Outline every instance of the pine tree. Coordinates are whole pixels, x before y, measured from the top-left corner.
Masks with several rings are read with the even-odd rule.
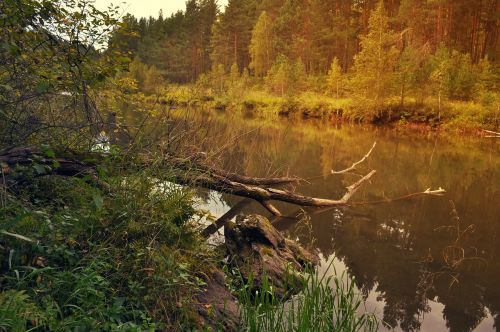
[[[440,120],[442,104],[443,99],[447,96],[447,90],[449,90],[450,84],[450,74],[451,58],[448,50],[444,47],[440,47],[431,59],[432,71],[429,78],[431,90],[437,95],[438,101],[438,120]]]
[[[270,67],[272,54],[272,38],[271,23],[267,14],[264,10],[260,16],[253,30],[250,46],[250,52],[251,60],[250,67],[254,72],[256,76],[265,76]]]
[[[369,20],[369,29],[367,35],[361,37],[361,50],[355,57],[354,76],[352,80],[352,84],[354,88],[354,92],[371,104],[373,109],[379,108],[384,98],[390,94],[391,90],[391,85],[398,52],[394,45],[395,43],[395,34],[389,29],[388,22],[388,17],[384,8],[383,1],[380,1],[375,9],[371,14]]]
[[[291,64],[289,60],[286,56],[279,55],[271,68],[268,73],[266,77],[266,82],[268,86],[272,92],[278,93],[283,96],[287,93],[289,88],[290,80],[291,73],[293,69]]]
[[[249,46],[252,35],[252,30],[255,24],[257,18],[256,7],[256,0],[229,0],[225,12],[221,14],[215,22],[213,28],[211,43],[212,52],[211,57],[213,63],[223,64],[226,71],[229,71],[232,64],[236,62],[240,70],[248,66],[250,62]]]
[[[213,87],[216,93],[220,95],[224,93],[225,92],[225,88],[226,76],[223,64],[214,64],[210,75],[211,77]]]
[[[335,57],[332,62],[331,65],[327,78],[328,87],[328,91],[329,93],[334,95],[337,99],[340,97],[340,91],[343,86],[344,76],[337,57]]]
[[[418,74],[421,55],[415,48],[411,46],[407,46],[401,54],[398,60],[397,67],[395,72],[394,79],[395,86],[399,89],[400,101],[400,105],[404,107],[404,102],[405,98],[409,91],[413,89],[416,83],[418,78]]]
[[[266,83],[271,91],[279,94],[283,97],[290,96],[295,92],[303,87],[304,77],[306,76],[305,67],[300,59],[294,62],[284,55],[279,55],[266,76]]]

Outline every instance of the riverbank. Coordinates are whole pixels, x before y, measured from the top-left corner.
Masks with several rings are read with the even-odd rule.
[[[28,329],[113,331],[120,330],[182,330],[258,331],[253,326],[298,324],[297,318],[307,318],[310,324],[301,323],[301,329],[310,330],[325,312],[344,311],[350,314],[336,320],[323,321],[323,330],[331,330],[336,326],[365,326],[373,332],[376,328],[376,319],[368,314],[360,314],[355,310],[362,302],[352,286],[335,290],[320,281],[314,270],[301,274],[314,259],[296,244],[285,238],[264,218],[256,216],[241,220],[226,233],[225,248],[211,246],[200,233],[207,225],[201,221],[214,219],[208,212],[195,208],[201,199],[190,186],[181,187],[173,184],[180,170],[153,161],[150,167],[145,167],[133,156],[115,149],[105,156],[92,154],[76,159],[77,155],[45,147],[41,149],[16,149],[2,155],[3,187],[0,213],[4,222],[0,234],[1,283],[0,304],[0,328],[11,331],[24,331]],[[301,289],[307,290],[294,300],[302,309],[290,315],[283,307],[286,300]]]
[[[319,119],[328,122],[368,123],[398,127],[418,128],[418,130],[435,130],[473,135],[486,135],[483,130],[498,131],[500,124],[500,111],[495,95],[489,95],[478,101],[439,100],[431,97],[418,101],[414,98],[406,98],[403,105],[398,97],[386,100],[374,110],[370,110],[369,102],[359,102],[352,98],[342,98],[338,99],[314,92],[304,92],[288,97],[281,97],[259,90],[250,89],[236,95],[217,95],[209,91],[197,89],[193,86],[170,86],[162,93],[154,97],[150,96],[144,98],[150,103],[158,102],[180,107],[193,106],[208,108],[221,111],[236,112],[270,118],[287,117],[291,118],[295,117],[315,119]]]

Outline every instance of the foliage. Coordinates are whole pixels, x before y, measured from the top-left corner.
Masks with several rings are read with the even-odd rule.
[[[151,330],[190,325],[189,304],[192,296],[203,283],[199,276],[205,268],[211,250],[203,249],[191,220],[196,217],[192,192],[168,183],[168,172],[159,177],[157,171],[134,169],[130,162],[124,163],[116,158],[111,164],[102,166],[102,180],[110,184],[111,195],[87,183],[85,179],[50,177],[31,178],[27,187],[22,186],[10,193],[1,210],[4,231],[0,236],[0,316],[1,328],[20,332],[28,329],[65,330]],[[129,175],[121,174],[106,175],[106,169],[122,169],[126,164],[133,169]],[[29,176],[26,170],[18,169],[19,177]]]
[[[160,94],[162,88],[165,84],[164,78],[159,71],[154,65],[150,66],[146,65],[137,58],[131,62],[129,66],[130,76],[137,81],[138,87],[139,89],[147,94]]]
[[[399,58],[394,75],[394,81],[395,87],[399,87],[400,105],[404,107],[404,102],[405,98],[410,92],[414,92],[418,87],[419,83],[424,83],[418,81],[421,77],[421,70],[422,57],[421,52],[410,45],[404,49]]]
[[[257,6],[256,1],[242,0],[230,0],[224,12],[219,15],[218,19],[214,22],[210,39],[211,54],[210,57],[213,66],[223,65],[224,71],[229,71],[231,66],[236,63],[240,71],[249,66],[250,61],[249,50],[249,46],[252,36],[252,32],[257,16]]]
[[[328,86],[328,90],[329,94],[334,96],[338,99],[341,95],[343,90],[345,89],[344,85],[345,83],[345,79],[340,66],[338,58],[335,57],[332,62],[327,78]]]
[[[267,14],[264,10],[260,15],[252,32],[252,38],[250,44],[250,53],[252,61],[249,66],[254,72],[256,76],[265,76],[270,68],[273,55],[272,44],[272,38],[271,23]]]
[[[62,139],[68,140],[68,136],[81,136],[93,127],[89,124],[96,121],[98,116],[93,108],[89,95],[89,87],[101,84],[106,77],[113,76],[120,67],[122,60],[120,54],[109,52],[104,56],[99,50],[107,40],[109,34],[116,24],[116,7],[106,11],[97,10],[91,1],[58,0],[48,1],[35,0],[29,1],[5,0],[0,5],[0,115],[1,143],[12,144],[28,141],[36,133],[46,141]],[[81,130],[62,130],[69,127],[73,127]],[[59,109],[66,109],[64,113]]]
[[[266,77],[266,82],[270,90],[281,95],[282,97],[289,96],[299,89],[301,84],[301,80],[305,75],[305,71],[303,63],[300,60],[295,62],[290,61],[286,56],[279,56],[275,64],[271,68]]]
[[[185,10],[167,18],[136,19],[127,15],[120,26],[132,27],[133,34],[128,36],[119,28],[112,37],[112,45],[124,45],[121,50],[129,52],[148,68],[157,68],[156,74],[174,83],[193,83],[195,96],[182,99],[181,104],[195,100],[206,101],[220,110],[230,106],[239,109],[251,108],[257,104],[269,105],[265,112],[289,114],[288,110],[307,109],[307,116],[325,116],[332,113],[323,106],[308,110],[308,105],[297,104],[291,97],[301,94],[318,94],[318,104],[326,105],[329,97],[347,98],[351,101],[333,112],[341,112],[350,119],[368,121],[394,121],[424,118],[439,124],[447,103],[472,100],[490,109],[498,90],[498,59],[492,43],[495,33],[487,22],[493,21],[494,0],[485,0],[479,4],[471,0],[459,0],[447,5],[454,13],[444,25],[442,21],[444,7],[437,2],[423,2],[419,0],[406,0],[399,2],[365,2],[347,1],[333,5],[326,1],[283,0],[230,0],[222,12],[218,11],[210,0],[190,0]],[[267,90],[276,97],[271,103],[254,101],[247,103],[247,95],[257,95],[252,90]],[[437,107],[424,104],[430,100],[437,100]],[[465,30],[465,21],[478,29]],[[240,73],[242,79],[236,80],[236,72]],[[420,116],[428,110],[432,110],[429,115]],[[280,98],[287,98],[282,104]],[[212,28],[207,34],[207,26]]]

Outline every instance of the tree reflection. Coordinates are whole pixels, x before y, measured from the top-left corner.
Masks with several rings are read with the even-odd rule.
[[[500,223],[498,223],[500,190],[500,145],[472,139],[449,139],[433,135],[417,136],[408,132],[389,131],[376,128],[343,126],[338,128],[308,123],[289,123],[281,124],[254,119],[230,119],[223,117],[213,122],[212,130],[217,132],[204,146],[221,146],[228,142],[226,151],[218,155],[217,160],[227,168],[255,176],[264,176],[276,172],[282,174],[290,173],[305,178],[319,178],[296,189],[303,193],[319,197],[338,197],[352,178],[327,175],[330,169],[342,169],[364,154],[375,140],[378,144],[365,167],[379,171],[370,185],[356,195],[356,201],[378,200],[440,186],[448,191],[447,197],[429,197],[370,206],[361,206],[321,210],[307,209],[311,219],[310,230],[298,227],[294,218],[284,218],[276,222],[277,227],[308,244],[312,233],[315,245],[325,257],[334,255],[344,263],[364,297],[375,291],[384,303],[383,316],[384,322],[393,328],[399,327],[406,331],[419,330],[425,313],[431,310],[429,301],[438,301],[445,306],[442,316],[451,331],[470,331],[486,318],[488,309],[494,318],[496,327],[500,329],[500,285],[497,280],[500,273]],[[442,230],[443,226],[453,226],[453,215],[450,210],[449,199],[455,202],[457,214],[463,223],[461,230],[474,224],[474,231],[469,232],[457,242],[457,233]],[[298,214],[297,207],[279,206],[280,210],[293,216]],[[257,205],[246,206],[244,212],[267,213]],[[463,253],[453,255],[453,246],[463,249]],[[224,198],[230,206],[236,202],[229,195]]]

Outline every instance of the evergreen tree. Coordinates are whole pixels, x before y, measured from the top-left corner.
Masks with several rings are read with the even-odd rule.
[[[266,82],[271,92],[279,93],[282,96],[284,96],[288,89],[289,83],[289,79],[291,71],[292,71],[290,62],[288,58],[282,55],[279,55],[276,60],[266,77]]]
[[[418,79],[418,72],[420,68],[421,55],[413,46],[407,46],[404,50],[399,57],[396,70],[394,74],[394,81],[396,90],[399,90],[400,101],[400,105],[404,106],[405,98],[409,91],[414,88]]]
[[[223,65],[225,70],[229,71],[232,64],[236,62],[240,70],[248,66],[250,62],[249,46],[252,35],[252,30],[255,24],[257,17],[257,5],[256,0],[229,0],[225,12],[220,15],[214,24],[212,32],[211,47],[212,51],[211,56],[212,62]]]
[[[233,63],[233,64],[231,67],[229,77],[229,81],[231,88],[235,88],[239,82],[240,76],[240,75],[237,63]]]
[[[388,17],[384,8],[383,1],[380,1],[375,9],[372,13],[369,19],[369,29],[367,35],[361,37],[361,50],[355,57],[354,76],[352,80],[354,91],[357,95],[368,100],[374,108],[378,108],[383,101],[384,97],[390,95],[393,76],[397,58],[397,50],[394,45],[395,43],[395,35],[389,28],[388,21]]]
[[[432,67],[432,71],[429,78],[430,84],[430,88],[434,91],[436,96],[438,100],[438,119],[440,119],[441,112],[443,99],[447,96],[447,91],[450,85],[450,76],[449,78],[451,62],[450,56],[448,50],[444,47],[442,47],[437,50],[435,55],[431,58]]]
[[[259,17],[252,33],[252,37],[250,45],[250,50],[251,60],[250,67],[254,72],[256,76],[263,76],[266,74],[270,67],[272,55],[272,38],[271,23],[267,14],[264,10]]]
[[[344,84],[344,76],[337,57],[335,57],[332,62],[327,78],[328,88],[328,92],[333,95],[338,99],[340,96],[341,90]]]
[[[279,55],[276,60],[276,61],[269,71],[266,77],[266,83],[271,91],[277,93],[283,97],[291,95],[302,87],[301,84],[306,76],[304,64],[299,60],[293,62],[287,57],[283,55]]]
[[[216,94],[221,95],[225,93],[226,91],[226,76],[223,64],[214,64],[213,67],[212,71],[210,75],[212,80],[214,89],[216,93]]]

